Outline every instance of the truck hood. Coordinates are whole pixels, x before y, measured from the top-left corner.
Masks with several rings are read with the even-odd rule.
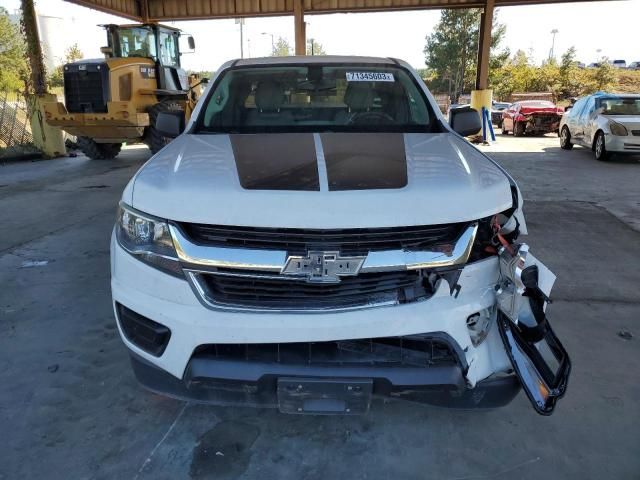
[[[169,220],[209,224],[290,228],[359,228],[441,224],[474,220],[492,215],[513,206],[509,180],[502,170],[463,139],[451,133],[373,134],[353,133],[302,134],[204,135],[183,134],[162,150],[141,168],[122,199],[138,210]],[[304,158],[313,158],[305,164]]]

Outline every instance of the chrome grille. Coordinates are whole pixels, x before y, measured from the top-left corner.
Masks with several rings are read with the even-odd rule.
[[[232,271],[204,272],[188,272],[202,297],[212,306],[222,306],[254,309],[299,310],[309,311],[318,310],[335,310],[387,304],[397,304],[406,303],[429,297],[433,292],[420,270],[370,273],[365,273],[352,277],[344,277],[339,283],[309,283],[303,280],[277,275],[265,275],[254,272],[248,273]]]

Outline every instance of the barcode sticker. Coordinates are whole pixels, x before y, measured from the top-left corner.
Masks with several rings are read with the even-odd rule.
[[[346,72],[346,79],[348,82],[361,81],[372,81],[393,82],[395,81],[393,73],[377,72]]]

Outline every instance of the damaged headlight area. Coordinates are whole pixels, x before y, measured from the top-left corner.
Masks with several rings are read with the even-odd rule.
[[[611,134],[617,136],[626,136],[628,135],[628,131],[625,126],[619,123],[612,120],[609,121],[609,126]]]
[[[518,245],[505,242],[499,250],[500,280],[496,294],[498,311],[497,322],[501,337],[507,354],[531,403],[537,412],[543,415],[551,415],[557,402],[565,394],[571,369],[571,362],[568,354],[553,331],[546,315],[546,307],[551,301],[549,295],[556,276],[529,252],[529,247],[525,244]]]
[[[116,219],[116,237],[119,245],[128,252],[141,261],[157,269],[176,276],[183,277],[183,273],[175,249],[167,221],[140,212],[120,202]]]
[[[513,209],[479,220],[477,234],[471,257],[472,261],[498,256],[499,265],[499,278],[496,287],[496,311],[479,312],[467,318],[467,326],[472,343],[476,347],[483,341],[495,319],[506,351],[514,370],[535,410],[542,415],[548,415],[552,413],[558,400],[565,394],[571,369],[571,362],[568,354],[552,329],[546,315],[546,307],[551,302],[549,295],[556,277],[553,273],[530,253],[528,245],[516,242],[520,232],[520,226]]]

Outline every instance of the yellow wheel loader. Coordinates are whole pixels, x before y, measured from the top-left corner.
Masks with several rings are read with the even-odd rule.
[[[187,121],[206,81],[187,74],[180,66],[181,53],[179,44],[180,30],[166,26],[154,24],[116,25],[102,25],[107,31],[108,46],[101,49],[105,59],[83,60],[65,65],[63,69],[65,103],[43,103],[43,112],[46,122],[76,136],[78,146],[87,157],[94,159],[111,159],[117,156],[123,143],[145,142],[154,154],[170,141],[155,130],[155,121],[159,112],[183,111]],[[187,38],[190,50],[195,48],[193,36]]]

